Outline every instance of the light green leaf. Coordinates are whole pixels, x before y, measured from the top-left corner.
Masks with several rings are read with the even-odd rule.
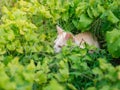
[[[43,88],[43,90],[67,90],[62,86],[57,82],[57,81],[53,79],[54,80],[51,80],[49,85]]]
[[[105,11],[104,7],[99,4],[97,6],[98,10],[100,13],[104,13]]]
[[[82,28],[86,28],[92,23],[92,19],[88,18],[86,14],[82,14],[80,17],[79,24],[79,26],[82,30]]]
[[[88,88],[86,89],[88,90],[98,90],[94,87],[90,87]]]
[[[8,9],[6,8],[8,7],[3,6],[2,8],[2,12],[7,14],[10,13]]]
[[[120,51],[120,30],[114,29],[112,31],[108,31],[106,35],[107,44],[108,50],[113,56],[114,57],[120,57],[120,53],[119,55]]]
[[[68,83],[67,86],[72,90],[77,90],[77,88],[71,84]]]
[[[35,75],[35,80],[37,83],[42,84],[47,82],[47,74],[43,73],[42,71],[38,71]]]
[[[113,23],[117,23],[119,20],[114,14],[111,10],[108,12],[108,20]]]
[[[94,17],[98,17],[99,15],[99,13],[96,8],[90,7],[92,8],[90,8]]]
[[[91,18],[93,18],[93,15],[89,7],[87,10],[88,17],[89,16]]]

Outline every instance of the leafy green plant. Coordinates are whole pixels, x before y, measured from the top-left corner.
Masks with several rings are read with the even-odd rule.
[[[16,56],[9,64],[5,65],[3,64],[5,63],[0,63],[0,70],[1,72],[0,77],[1,75],[0,80],[1,78],[0,85],[0,89],[4,90],[7,89],[15,90],[16,88],[16,90],[21,89],[31,89],[33,84],[34,79],[34,75],[35,67],[34,63],[31,59],[31,63],[25,67],[19,63],[18,59],[19,60],[18,56],[17,58]]]
[[[93,69],[93,73],[94,73],[96,78],[94,79],[95,81],[94,80],[95,86],[96,87],[91,87],[94,88],[96,90],[106,89],[107,90],[111,89],[112,90],[116,89],[120,89],[119,84],[120,80],[119,79],[119,74],[120,70],[119,72],[119,66],[115,67],[114,67],[109,63],[107,63],[105,59],[101,59],[100,57],[99,62],[99,67]],[[90,90],[90,88],[88,89],[89,90]]]
[[[12,90],[46,90],[52,89],[53,90],[59,89],[60,90],[83,90],[81,89],[90,90],[115,90],[113,89],[120,90],[120,66],[113,66],[110,62],[114,57],[118,58],[120,57],[119,52],[119,43],[120,17],[119,0],[85,0],[42,0],[4,0],[2,6],[0,3],[0,64],[0,89],[3,90],[9,89]],[[68,41],[68,46],[63,47],[61,52],[57,54],[54,53],[53,47],[53,43],[57,35],[55,26],[56,24],[61,25],[67,31],[73,32],[75,34],[86,31],[90,31],[103,41],[107,40],[106,41],[107,49],[103,44],[103,49],[95,49],[95,52],[90,54],[89,51],[92,47],[87,46],[85,49],[81,49],[70,41]],[[10,3],[6,2],[10,1]]]

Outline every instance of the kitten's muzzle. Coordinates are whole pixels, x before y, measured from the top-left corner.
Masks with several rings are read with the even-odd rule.
[[[54,51],[55,53],[59,53],[61,51],[61,47],[57,46],[54,46]]]

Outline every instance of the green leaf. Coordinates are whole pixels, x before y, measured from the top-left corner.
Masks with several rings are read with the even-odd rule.
[[[47,74],[43,73],[45,72],[39,71],[35,74],[35,81],[40,84],[46,83],[47,81]]]
[[[112,31],[108,31],[106,35],[107,44],[108,50],[113,56],[113,57],[117,57],[115,58],[120,57],[120,53],[119,55],[120,51],[120,37],[119,39],[120,35],[120,30],[114,29]]]
[[[89,16],[91,18],[93,18],[93,15],[89,7],[87,10],[88,17]]]
[[[9,41],[13,41],[15,38],[14,32],[12,30],[8,30],[8,32],[7,37]]]
[[[88,88],[86,89],[88,90],[98,90],[94,87],[90,87]]]
[[[99,4],[97,6],[98,10],[100,13],[104,13],[105,11],[104,7]]]
[[[46,10],[46,6],[45,8],[42,4],[40,7],[40,13],[47,18],[51,18],[52,16],[48,10]]]
[[[89,27],[93,20],[86,15],[87,14],[84,14],[80,15],[80,18],[78,22],[77,23],[74,19],[73,21],[73,24],[79,29],[87,29]]]
[[[99,90],[110,90],[111,87],[109,85],[105,85]]]
[[[27,70],[32,71],[36,70],[35,69],[35,65],[33,60],[30,60],[30,62],[28,66],[27,65]]]
[[[7,14],[10,13],[8,9],[6,8],[8,7],[3,6],[2,8],[2,12]]]
[[[69,13],[67,12],[62,14],[62,18],[65,22],[66,21],[69,19]]]
[[[7,53],[5,52],[7,51],[3,48],[0,48],[0,55]]]
[[[71,90],[77,90],[77,88],[71,84],[68,83],[67,85],[70,89]]]
[[[95,75],[100,75],[100,76],[104,74],[102,73],[101,69],[96,67],[97,68],[95,68],[92,70]]]
[[[111,10],[108,12],[108,20],[113,23],[117,23],[119,20],[114,14]]]
[[[56,89],[61,90],[65,90],[65,88],[59,84],[56,80],[52,79],[54,80],[51,80],[49,85],[43,88],[43,90],[58,90]]]
[[[93,20],[89,18],[86,14],[82,14],[80,17],[79,24],[78,22],[79,27],[78,25],[79,29],[87,29],[89,27]]]
[[[10,43],[12,44],[7,44],[7,49],[12,51],[16,49],[16,47],[14,43]]]
[[[90,8],[94,17],[98,17],[99,15],[99,13],[97,9],[92,7]]]
[[[76,16],[79,17],[84,11],[85,13],[85,11],[87,7],[87,3],[85,2],[80,2],[75,10]]]

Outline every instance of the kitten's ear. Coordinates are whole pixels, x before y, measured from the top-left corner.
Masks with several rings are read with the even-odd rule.
[[[69,33],[67,33],[65,37],[66,40],[70,39],[69,38],[73,39],[73,35]]]
[[[56,24],[56,28],[58,33],[59,34],[63,33],[63,29],[61,28],[57,25]]]

